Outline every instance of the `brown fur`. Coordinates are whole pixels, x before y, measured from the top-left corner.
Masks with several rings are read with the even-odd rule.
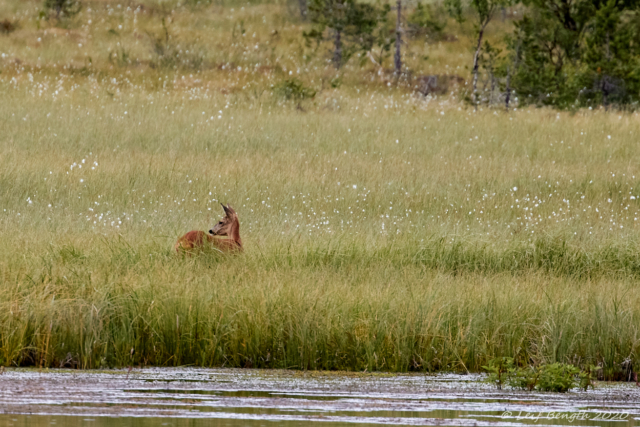
[[[203,231],[194,230],[187,233],[178,239],[174,247],[177,252],[201,249],[208,245],[223,252],[243,251],[242,242],[239,231],[239,222],[237,214],[230,205],[222,205],[225,212],[226,216],[221,220],[207,233]],[[216,238],[218,236],[227,236],[227,239]]]

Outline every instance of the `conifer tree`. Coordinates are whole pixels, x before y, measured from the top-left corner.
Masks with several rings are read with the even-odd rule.
[[[631,40],[631,31],[621,20],[621,12],[617,9],[615,0],[610,0],[596,14],[586,39],[586,45],[584,57],[584,64],[593,83],[594,92],[598,94],[599,101],[607,108],[610,102],[623,102],[627,101],[629,89],[637,89],[637,79],[632,73],[638,63],[638,57],[634,58]]]
[[[372,4],[358,3],[354,0],[311,0],[309,6],[309,13],[311,21],[315,24],[315,28],[303,34],[307,40],[314,40],[318,42],[329,40],[333,43],[332,61],[337,70],[354,52],[360,50],[364,52],[371,50],[375,41],[374,31],[385,18],[388,8],[379,8]]]

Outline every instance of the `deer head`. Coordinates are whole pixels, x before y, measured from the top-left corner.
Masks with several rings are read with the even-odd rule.
[[[211,235],[220,236],[233,236],[234,230],[238,228],[238,218],[236,213],[230,205],[225,206],[224,204],[221,204],[225,212],[226,216],[221,219],[209,232]]]

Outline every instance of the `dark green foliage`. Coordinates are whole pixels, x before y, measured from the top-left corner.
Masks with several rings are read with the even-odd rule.
[[[584,28],[584,23],[580,22],[575,24],[573,19],[565,18],[573,24],[566,24],[558,19],[553,12],[544,8],[533,6],[523,19],[516,23],[515,36],[508,41],[512,52],[516,52],[518,66],[514,73],[512,84],[517,93],[520,103],[540,105],[552,105],[562,108],[569,108],[575,105],[580,89],[580,85],[577,71],[580,67],[581,47],[580,39]]]
[[[464,21],[464,16],[463,5],[460,0],[444,0],[444,4],[445,8],[451,17],[453,17],[456,21],[460,23]]]
[[[509,373],[507,380],[507,384],[512,388],[530,391],[534,390],[537,384],[540,375],[540,371],[533,367],[530,366],[522,368],[513,368]]]
[[[521,103],[531,103],[540,105],[547,104],[560,104],[558,97],[562,95],[561,89],[565,83],[565,75],[561,73],[564,60],[566,56],[558,43],[568,32],[559,25],[551,25],[550,19],[541,11],[535,10],[516,23],[515,36],[510,45],[513,50],[519,49],[519,66],[513,76],[513,85]]]
[[[606,105],[612,104],[625,104],[635,101],[640,90],[640,84],[638,72],[638,49],[632,42],[632,30],[629,24],[622,21],[622,14],[617,8],[614,1],[610,0],[603,8],[598,11],[591,24],[591,30],[587,36],[583,61],[585,68],[582,74],[584,87],[581,94],[584,101]]]
[[[358,3],[354,0],[312,0],[309,4],[309,15],[311,22],[315,24],[314,28],[303,34],[309,45],[312,40],[319,44],[323,41],[333,41],[333,64],[338,68],[355,53],[359,51],[364,53],[372,49],[376,41],[376,30],[381,22],[385,20],[389,9],[389,5],[381,7],[372,4]]]
[[[7,19],[2,20],[4,21],[0,21],[0,34],[9,34],[16,30],[18,28],[18,24],[17,21],[11,21]]]
[[[508,41],[512,58],[517,55],[517,64],[511,84],[522,104],[549,105],[561,108],[575,108],[594,105],[623,105],[636,104],[640,96],[639,54],[637,33],[638,12],[624,2],[586,0],[575,2],[535,0],[527,3],[529,7],[523,19],[515,23],[515,33]]]
[[[491,20],[493,15],[498,8],[507,6],[511,3],[507,0],[471,0],[470,3],[471,6],[477,16],[477,26],[482,26],[485,21],[487,22]]]
[[[514,369],[514,362],[513,358],[507,357],[502,357],[490,360],[488,366],[482,366],[483,369],[490,373],[487,378],[487,382],[491,383],[496,385],[498,389],[502,389],[502,385],[503,385],[507,378],[509,373]]]
[[[44,9],[46,14],[53,13],[57,19],[65,17],[70,17],[75,15],[80,12],[82,6],[79,0],[44,0]]]
[[[315,97],[316,91],[310,88],[304,86],[304,85],[299,79],[291,78],[292,79],[287,79],[275,85],[273,89],[274,94],[286,100],[299,100],[311,98]]]
[[[371,57],[381,66],[390,55],[392,47],[393,47],[396,41],[396,35],[394,26],[392,22],[381,18],[380,24],[376,29],[374,33],[374,43],[371,52]],[[381,17],[386,15],[390,10],[387,4],[381,12]],[[362,62],[365,62],[365,56],[362,57]]]
[[[436,8],[429,4],[423,4],[422,2],[418,2],[415,9],[407,16],[407,24],[408,28],[407,33],[412,37],[425,37],[436,40],[442,38],[443,31],[446,25],[446,21],[441,17]]]
[[[488,373],[487,382],[496,384],[499,390],[505,383],[513,388],[531,391],[535,389],[548,392],[566,392],[576,386],[576,379],[580,379],[580,388],[586,391],[590,385],[593,389],[593,382],[596,378],[594,373],[601,368],[591,365],[587,366],[583,371],[573,365],[560,363],[545,364],[538,367],[528,366],[523,368],[515,366],[513,358],[503,357],[490,360],[488,366],[481,366]]]
[[[576,377],[579,374],[580,370],[573,365],[557,363],[542,366],[538,381],[537,388],[542,391],[559,392],[565,392],[575,387]]]

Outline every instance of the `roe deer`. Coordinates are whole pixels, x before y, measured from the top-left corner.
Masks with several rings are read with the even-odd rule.
[[[239,232],[239,222],[237,214],[233,208],[229,205],[221,204],[225,212],[226,216],[219,221],[207,234],[203,231],[194,230],[187,233],[178,239],[174,247],[179,254],[181,250],[203,249],[207,243],[223,252],[242,251],[243,247]],[[228,239],[220,239],[213,236],[228,236]]]

